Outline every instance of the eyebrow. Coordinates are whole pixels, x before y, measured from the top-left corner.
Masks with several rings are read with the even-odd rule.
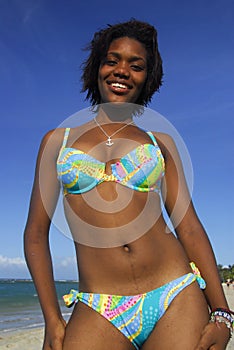
[[[132,62],[138,61],[140,60],[144,62],[145,64],[146,62],[146,61],[143,57],[135,55],[131,57],[129,61]],[[110,51],[111,52],[107,52],[107,56],[110,55],[112,55],[119,59],[121,58],[121,56],[118,52]]]

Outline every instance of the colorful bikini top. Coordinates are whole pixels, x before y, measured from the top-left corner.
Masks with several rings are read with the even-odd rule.
[[[153,143],[153,144],[148,143],[140,145],[121,158],[118,162],[111,164],[112,174],[109,175],[105,173],[106,163],[100,161],[86,153],[78,149],[66,146],[70,128],[66,128],[63,143],[57,161],[57,170],[58,176],[64,195],[69,194],[80,194],[89,191],[102,182],[115,182],[140,192],[160,192],[161,180],[164,175],[165,170],[164,159],[160,149],[154,136],[151,132],[147,132]]]

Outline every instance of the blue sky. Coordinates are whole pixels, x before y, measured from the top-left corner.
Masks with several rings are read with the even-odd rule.
[[[158,28],[159,44],[164,64],[164,83],[159,94],[155,96],[149,108],[157,111],[172,123],[186,143],[194,167],[194,183],[193,200],[199,216],[207,231],[213,246],[218,262],[224,265],[234,263],[233,187],[233,151],[234,147],[233,134],[234,103],[233,99],[234,15],[234,3],[230,0],[199,0],[195,2],[166,0],[162,1],[152,0],[141,2],[126,0],[119,0],[117,4],[105,1],[45,0],[0,0],[0,82],[1,148],[3,156],[1,176],[1,199],[0,203],[1,219],[0,277],[29,277],[23,258],[22,235],[26,219],[38,146],[43,135],[49,130],[57,126],[65,119],[88,105],[80,91],[80,65],[87,54],[82,50],[92,38],[93,33],[107,24],[127,20],[131,17],[150,22]],[[52,227],[51,234],[51,245],[53,253],[56,278],[76,278],[73,243]],[[156,129],[156,125],[152,125],[152,129]]]

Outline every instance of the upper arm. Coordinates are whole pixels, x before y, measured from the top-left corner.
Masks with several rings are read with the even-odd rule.
[[[179,236],[184,233],[188,233],[197,228],[200,223],[192,203],[191,196],[185,176],[182,162],[175,143],[169,135],[164,134],[160,134],[159,139],[157,135],[159,142],[159,146],[161,147],[165,162],[165,175],[162,182],[162,195],[166,210],[177,234]]]
[[[52,131],[52,130],[43,137],[39,150],[36,165],[34,180],[30,203],[28,218],[26,227],[26,231],[35,228],[38,230],[48,231],[57,202],[59,193],[59,183],[57,179],[56,162],[61,145],[62,135],[61,130]]]

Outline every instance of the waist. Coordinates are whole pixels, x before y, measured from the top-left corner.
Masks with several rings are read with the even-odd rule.
[[[80,290],[85,291],[129,295],[139,293],[156,288],[179,276],[187,273],[191,271],[187,257],[180,244],[172,234],[164,234],[166,237],[157,237],[157,233],[151,232],[136,241],[124,246],[109,249],[93,248],[82,246],[78,250],[79,279],[80,283]]]

